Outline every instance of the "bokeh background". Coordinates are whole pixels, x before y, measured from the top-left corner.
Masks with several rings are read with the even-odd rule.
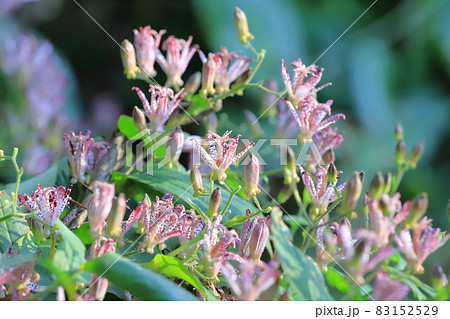
[[[368,0],[248,0],[244,1],[178,0],[163,1],[149,0],[78,0],[79,4],[97,20],[107,34],[72,0],[2,0],[0,6],[0,147],[8,154],[14,145],[21,147],[27,176],[42,173],[60,154],[60,138],[63,131],[89,129],[96,136],[108,136],[116,130],[116,122],[120,114],[131,114],[132,107],[140,104],[131,87],[135,85],[143,86],[142,82],[126,80],[123,74],[118,44],[125,38],[132,39],[132,29],[149,24],[156,30],[163,29],[182,39],[191,35],[204,52],[216,51],[223,45],[230,50],[242,50],[250,56],[239,44],[232,20],[234,7],[238,6],[246,12],[256,49],[267,49],[266,60],[257,77],[261,79],[273,78],[281,87],[280,60],[290,62],[300,58],[307,64],[314,62],[325,50],[330,49],[315,63],[325,69],[322,83],[333,82],[332,86],[319,93],[319,100],[334,99],[333,112],[346,113],[347,119],[338,125],[346,140],[337,150],[337,166],[344,171],[344,180],[355,170],[365,171],[368,183],[376,170],[394,170],[393,160],[395,143],[393,132],[396,121],[401,121],[405,130],[405,140],[409,151],[415,142],[423,138],[426,144],[425,154],[416,171],[408,171],[400,188],[403,200],[409,200],[422,191],[428,192],[430,203],[428,213],[442,229],[448,230],[447,205],[450,194],[449,124],[450,112],[450,0],[380,0],[333,45],[329,47],[374,1]],[[243,121],[243,109],[248,108],[258,115],[261,111],[261,93],[250,89],[245,96],[226,100],[222,113],[237,129]],[[429,264],[440,262],[447,271],[450,267],[450,255],[444,253],[448,246],[430,257]],[[195,55],[186,75],[202,68],[200,59]],[[0,172],[1,183],[10,182],[13,171],[2,168]],[[203,134],[189,126],[191,133]]]

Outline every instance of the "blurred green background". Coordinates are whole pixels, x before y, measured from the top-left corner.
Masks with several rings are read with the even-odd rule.
[[[338,124],[346,139],[337,150],[337,167],[344,171],[344,179],[348,178],[354,170],[365,171],[367,185],[377,169],[385,172],[396,168],[393,163],[395,141],[393,131],[396,120],[403,123],[408,152],[421,137],[426,141],[425,154],[417,169],[407,173],[401,186],[402,200],[408,200],[424,190],[429,194],[430,205],[428,213],[439,227],[448,230],[447,205],[450,193],[449,125],[450,109],[450,0],[379,1],[331,47],[330,46],[373,2],[365,0],[266,0],[224,1],[198,0],[144,1],[92,0],[79,2],[109,34],[102,31],[73,0],[43,0],[23,6],[11,16],[23,31],[32,32],[50,40],[67,63],[76,93],[68,101],[76,110],[69,126],[75,129],[90,129],[94,134],[107,136],[114,131],[117,118],[121,113],[130,114],[133,105],[141,105],[135,93],[130,90],[133,85],[145,86],[140,81],[127,81],[123,75],[118,44],[125,38],[132,39],[132,29],[149,24],[156,30],[166,29],[168,33],[184,39],[191,34],[204,53],[218,50],[222,45],[231,50],[242,50],[250,57],[252,53],[243,49],[238,42],[232,19],[234,7],[238,6],[246,12],[256,49],[267,49],[266,59],[257,79],[275,78],[281,88],[280,63],[282,57],[288,63],[300,58],[307,64],[313,63],[325,50],[329,49],[315,64],[326,69],[321,83],[332,82],[333,86],[327,88],[319,93],[319,101],[334,99],[333,113],[346,113],[347,119]],[[245,96],[226,100],[223,111],[237,127],[243,116],[243,109],[247,108],[258,114],[261,108],[261,92],[248,90]],[[438,261],[449,270],[450,255],[441,253],[430,256],[429,264]],[[200,59],[195,55],[184,77],[201,68]],[[7,24],[2,24],[0,32],[9,32]],[[200,133],[195,127],[190,127],[192,133]]]

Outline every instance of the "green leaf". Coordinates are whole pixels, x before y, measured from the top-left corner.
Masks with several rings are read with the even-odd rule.
[[[315,262],[308,256],[303,254],[299,249],[292,245],[290,241],[292,237],[289,229],[282,220],[282,212],[273,209],[272,214],[272,236],[279,258],[282,267],[286,278],[290,285],[290,289],[302,300],[315,301],[332,300],[324,281],[323,275]]]
[[[83,244],[88,245],[92,244],[94,241],[90,232],[90,228],[89,224],[82,224],[79,228],[73,231],[74,234],[80,239]]]
[[[204,111],[210,108],[210,105],[207,99],[201,94],[197,94],[192,97],[191,105],[188,110],[188,112],[191,116],[195,116]]]
[[[108,253],[100,257],[91,261],[84,265],[83,269],[92,272],[96,273],[106,278],[116,285],[128,291],[139,299],[148,301],[152,300],[191,301],[197,300],[195,296],[183,288],[178,287],[175,283],[159,274],[149,269],[143,267],[126,259],[115,253]]]
[[[125,191],[122,187],[129,186],[128,180],[132,180],[146,186],[147,190],[156,190],[167,193],[173,194],[175,202],[182,202],[185,206],[189,207],[187,199],[190,199],[206,213],[209,205],[209,197],[200,197],[196,199],[192,198],[193,191],[188,172],[181,172],[171,169],[165,167],[161,168],[154,167],[152,176],[143,172],[135,172],[129,175],[117,172],[112,172],[112,177],[116,185],[116,191]],[[246,209],[250,209],[252,213],[258,210],[253,204],[244,200],[238,196],[235,196],[229,208],[232,213],[224,216],[224,222],[238,215],[245,215]],[[222,188],[222,200],[219,209],[223,209],[229,199],[230,193]],[[139,187],[140,191],[146,191],[146,190]],[[129,197],[133,195],[126,192]]]
[[[17,248],[20,247],[21,242],[26,234],[30,231],[29,227],[27,223],[24,219],[16,217],[12,217],[0,223],[0,252],[4,253],[8,248],[13,247]],[[9,196],[5,191],[0,191],[0,219],[11,214],[12,214],[12,202]]]
[[[85,256],[86,248],[82,241],[59,220],[57,220],[57,224],[58,228],[61,233],[63,240],[59,245],[55,253],[54,258],[53,264],[58,270],[63,272],[67,272],[79,269],[82,264],[86,262]]]
[[[138,134],[139,134],[139,132],[135,125],[133,120],[132,117],[124,115],[119,116],[118,124],[118,128],[122,134],[124,134],[129,140]]]
[[[218,300],[208,291],[203,287],[201,283],[183,264],[178,258],[164,255],[158,253],[151,262],[145,263],[141,265],[152,270],[160,274],[165,275],[169,277],[175,277],[183,280],[189,283],[194,287],[198,289],[208,300]]]
[[[329,268],[327,273],[325,277],[328,284],[333,287],[337,289],[339,291],[343,293],[348,293],[349,289],[349,285],[345,278],[343,274],[339,272],[332,268]]]

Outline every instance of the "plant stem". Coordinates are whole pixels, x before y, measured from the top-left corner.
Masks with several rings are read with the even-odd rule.
[[[230,192],[230,195],[228,200],[224,208],[220,214],[221,215],[223,216],[229,207],[234,196],[241,190],[241,186],[239,184],[238,186],[235,190]]]
[[[392,186],[390,192],[390,196],[393,196],[397,190],[402,179],[407,169],[402,165],[399,165],[397,168],[397,173],[394,179],[393,178]]]
[[[297,185],[294,180],[291,187],[292,187],[294,198],[297,204],[299,209],[299,213],[302,213],[304,217],[307,221],[309,225],[309,226],[313,226],[313,224],[309,217],[303,204],[299,193],[298,190]]]
[[[205,229],[203,229],[198,236],[181,246],[169,253],[167,256],[171,256],[173,257],[185,249],[189,247],[202,239],[205,232]]]
[[[16,174],[16,178],[15,191],[13,197],[12,195],[13,203],[13,214],[17,214],[17,204],[19,188],[21,177],[23,174],[23,168],[19,168],[17,162],[18,148],[13,148],[13,153],[11,157],[11,160],[15,169],[17,176]]]

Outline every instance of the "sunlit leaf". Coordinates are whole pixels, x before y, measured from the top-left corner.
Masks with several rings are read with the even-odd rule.
[[[174,282],[151,270],[128,260],[115,253],[108,253],[100,257],[89,262],[83,266],[83,269],[101,275],[109,280],[114,284],[128,291],[133,295],[142,300],[157,300],[161,301],[165,300],[178,301],[176,300],[193,301],[198,299],[195,296],[183,288],[177,286]]]
[[[281,212],[274,210],[272,213],[272,237],[275,244],[275,248],[278,253],[279,259],[286,278],[289,283],[290,290],[296,293],[298,298],[302,300],[316,301],[321,300],[332,300],[327,288],[325,285],[323,276],[317,264],[308,256],[303,253],[291,243],[292,236],[288,228],[282,220],[282,216]]]

